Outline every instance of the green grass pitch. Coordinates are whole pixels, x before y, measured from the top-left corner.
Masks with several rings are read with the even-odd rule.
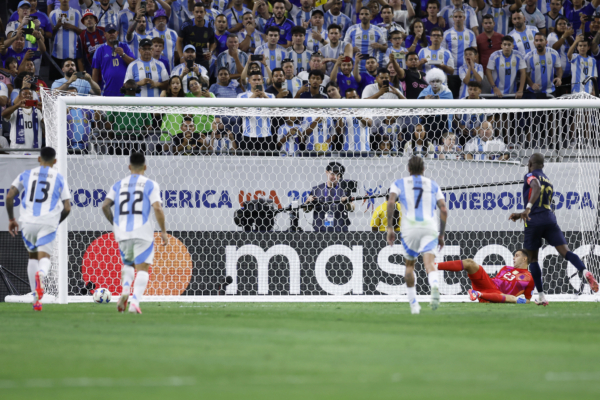
[[[596,399],[600,377],[600,303],[553,303],[549,306],[443,303],[435,313],[425,303],[421,315],[410,315],[408,304],[376,303],[236,303],[142,303],[143,315],[117,314],[115,304],[45,305],[42,313],[33,313],[30,305],[1,303],[0,308],[0,398],[5,399],[234,399],[542,399]]]

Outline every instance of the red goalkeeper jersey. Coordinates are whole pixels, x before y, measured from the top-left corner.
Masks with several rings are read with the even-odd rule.
[[[504,266],[492,280],[502,293],[515,296],[524,295],[526,299],[531,299],[534,286],[534,282],[530,272],[526,269],[519,269],[514,267]]]

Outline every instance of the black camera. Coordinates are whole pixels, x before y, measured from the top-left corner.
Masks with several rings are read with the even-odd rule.
[[[241,209],[236,211],[234,215],[234,223],[238,226],[242,227],[245,232],[267,232],[272,231],[275,223],[275,212],[276,208],[273,200],[258,199],[244,202]]]
[[[251,61],[257,61],[262,62],[264,57],[263,55],[251,55]]]

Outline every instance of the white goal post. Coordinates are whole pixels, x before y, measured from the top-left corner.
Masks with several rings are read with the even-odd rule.
[[[439,129],[423,143],[426,171],[445,191],[449,212],[445,249],[438,256],[438,261],[472,257],[492,275],[503,265],[512,265],[512,253],[523,246],[523,225],[507,222],[508,216],[522,207],[522,181],[529,155],[541,150],[547,158],[545,170],[554,185],[554,208],[570,247],[597,277],[600,270],[599,212],[600,160],[600,99],[582,94],[551,100],[348,100],[228,99],[61,96],[46,90],[42,92],[47,143],[56,148],[59,172],[66,176],[73,195],[72,213],[59,227],[52,270],[47,285],[59,303],[91,301],[91,296],[81,294],[86,282],[120,291],[118,251],[100,206],[111,184],[127,176],[128,157],[105,150],[115,139],[103,141],[91,134],[88,150],[76,155],[68,149],[69,110],[89,110],[90,119],[99,120],[121,113],[125,117],[166,119],[166,115],[189,115],[195,118],[229,117],[232,137],[242,138],[246,117],[270,122],[299,120],[298,129],[308,129],[309,122],[321,117],[318,127],[331,123],[330,135],[343,136],[342,121],[372,120],[371,134],[393,141],[384,131],[392,125],[397,129],[391,151],[343,151],[343,143],[303,154],[230,152],[198,151],[193,154],[177,154],[177,147],[169,140],[166,145],[146,139],[148,176],[160,185],[171,242],[166,250],[157,250],[145,301],[405,301],[406,288],[403,277],[402,246],[386,247],[384,232],[374,232],[370,225],[373,210],[384,201],[384,197],[356,201],[347,216],[348,232],[313,232],[313,213],[280,211],[287,207],[298,207],[314,187],[325,180],[325,167],[333,161],[343,164],[351,196],[384,195],[393,180],[406,175],[407,155],[421,149],[413,137],[417,124],[430,130],[434,119]],[[558,257],[553,248],[544,245],[539,254],[549,299],[565,301],[599,301],[572,265]],[[271,227],[249,233],[234,224],[234,214],[246,200],[269,199],[276,212]],[[442,146],[448,131],[467,142],[476,139],[482,128],[459,125],[462,115],[482,116],[479,121],[490,121],[491,131],[506,145],[467,151],[467,144],[450,151]],[[442,301],[467,301],[466,291],[470,286],[466,273],[445,272],[441,285]],[[425,296],[430,292],[425,274],[417,274],[418,295]],[[231,277],[232,283],[224,286],[225,277]],[[201,140],[215,135],[209,131]]]

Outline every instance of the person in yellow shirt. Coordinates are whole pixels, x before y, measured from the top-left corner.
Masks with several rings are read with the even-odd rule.
[[[385,232],[387,228],[387,201],[389,198],[389,191],[386,197],[386,201],[380,205],[374,210],[370,224],[373,232]],[[401,216],[401,206],[399,202],[396,202],[396,211],[394,217],[396,221],[395,226],[395,231],[398,232],[400,231]]]

